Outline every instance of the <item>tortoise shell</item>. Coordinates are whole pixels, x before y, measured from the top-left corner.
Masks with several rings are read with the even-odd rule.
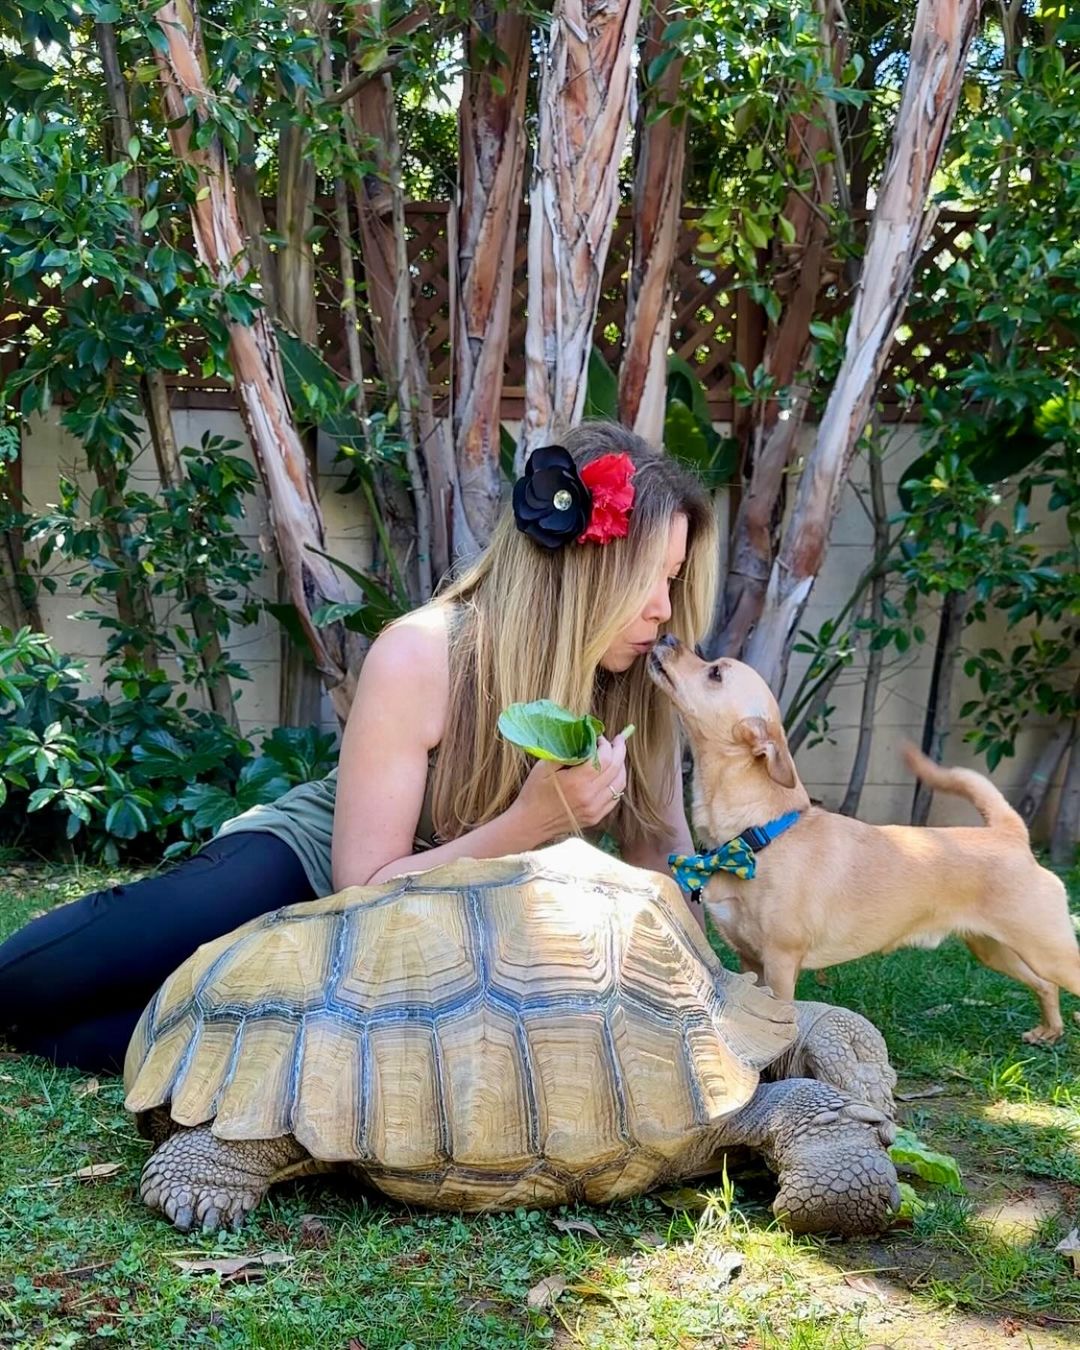
[[[198,949],[165,983],[141,1016],[125,1062],[126,1106],[138,1114],[166,1106],[178,1126],[212,1123],[212,1133],[230,1141],[293,1135],[317,1160],[357,1164],[372,1183],[395,1198],[435,1207],[471,1209],[616,1198],[686,1171],[686,1158],[707,1147],[710,1127],[752,1098],[762,1069],[789,1047],[795,1036],[794,1011],[745,979],[722,969],[671,879],[628,866],[576,839],[534,853],[495,860],[466,860],[269,913]]]

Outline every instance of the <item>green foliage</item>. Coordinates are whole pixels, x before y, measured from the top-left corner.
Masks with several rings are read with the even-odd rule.
[[[734,477],[738,468],[738,444],[732,436],[722,436],[715,430],[703,387],[692,367],[673,353],[668,359],[668,371],[664,431],[664,446],[668,453],[691,468],[709,488],[714,489],[727,485]]]
[[[60,655],[45,636],[25,628],[15,633],[0,626],[0,837],[49,854],[65,839],[110,863],[125,853],[155,857],[166,844],[168,856],[204,842],[222,822],[250,806],[272,800],[297,783],[325,774],[334,763],[333,738],[316,730],[279,729],[266,738],[256,758],[253,744],[214,714],[185,706],[185,697],[161,671],[150,674],[137,664],[114,663],[106,673],[104,694],[84,697],[81,686],[87,681],[82,663]]]

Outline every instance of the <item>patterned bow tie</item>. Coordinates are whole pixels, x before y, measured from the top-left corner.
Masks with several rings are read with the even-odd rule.
[[[669,854],[668,863],[681,889],[693,892],[702,889],[709,877],[718,872],[727,872],[745,880],[753,879],[756,872],[756,853],[797,822],[800,813],[792,811],[762,827],[750,827],[735,838],[709,852],[684,855],[680,854]]]

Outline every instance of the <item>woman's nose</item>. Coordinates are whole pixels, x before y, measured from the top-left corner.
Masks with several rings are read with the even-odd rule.
[[[666,580],[656,587],[650,596],[643,616],[651,622],[663,623],[670,619],[672,611],[668,584]]]

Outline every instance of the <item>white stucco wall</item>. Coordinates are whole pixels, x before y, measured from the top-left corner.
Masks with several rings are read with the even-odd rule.
[[[920,738],[933,654],[934,619],[927,615],[928,644],[910,650],[902,660],[890,655],[878,697],[873,748],[859,815],[873,822],[907,821],[913,786],[897,755],[900,740]],[[871,556],[872,526],[857,497],[867,483],[866,465],[860,462],[844,492],[825,567],[815,586],[801,626],[814,631],[842,606]],[[830,702],[835,705],[828,742],[798,752],[799,770],[813,796],[834,809],[844,796],[854,752],[861,704],[865,654],[861,654],[836,685]],[[277,718],[279,637],[274,622],[265,615],[257,625],[238,631],[229,649],[253,675],[249,682],[237,682],[239,720],[245,732],[274,726]],[[24,440],[24,492],[34,509],[56,499],[57,470],[80,473],[80,446],[51,418],[34,422]],[[356,495],[338,495],[344,474],[333,467],[331,451],[321,448],[321,502],[327,529],[327,552],[361,568],[370,560],[370,531]],[[56,596],[41,595],[45,627],[61,649],[88,660],[92,673],[98,673],[106,637],[95,624],[70,617],[83,603],[76,593],[61,583]],[[204,429],[239,441],[250,458],[240,417],[234,412],[177,409],[176,430],[182,444],[197,444]],[[1032,722],[1020,737],[1015,758],[1004,762],[993,776],[998,785],[1015,800],[1048,733],[1048,727]],[[891,509],[896,503],[896,484],[904,468],[919,452],[916,427],[898,429],[884,468]],[[240,533],[268,558],[271,538],[262,491],[254,499]],[[947,748],[947,760],[985,770],[985,765],[962,740],[965,725],[957,720]],[[968,807],[939,796],[935,801],[932,823],[958,823],[974,819]],[[1007,648],[1015,637],[980,625],[968,630],[967,647],[991,645]],[[152,454],[148,447],[135,468],[140,485],[150,491],[158,483]],[[956,710],[970,697],[970,684],[961,674],[953,697]],[[790,692],[804,669],[806,658],[796,654],[787,688]],[[258,589],[262,595],[274,595],[269,568]],[[327,700],[323,702],[323,721],[328,728],[336,725]],[[814,428],[806,428],[803,439],[809,444]],[[1036,827],[1046,826],[1046,809]]]

